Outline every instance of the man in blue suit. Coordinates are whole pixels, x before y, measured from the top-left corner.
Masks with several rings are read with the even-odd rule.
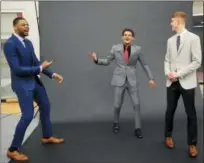
[[[16,94],[18,99],[22,114],[21,118],[16,127],[16,128],[13,140],[9,149],[8,148],[7,156],[13,160],[22,161],[28,160],[28,156],[19,152],[19,148],[21,147],[24,137],[26,130],[33,118],[34,111],[33,100],[38,104],[40,112],[40,117],[42,129],[42,136],[41,142],[43,143],[56,144],[64,142],[64,139],[60,138],[53,137],[51,126],[50,115],[50,106],[48,96],[46,90],[38,76],[41,72],[50,78],[56,79],[60,84],[63,80],[63,77],[57,73],[53,73],[49,68],[52,63],[53,62],[45,61],[41,64],[35,55],[34,48],[30,40],[29,40],[24,37],[28,36],[29,30],[29,26],[26,20],[22,17],[18,17],[13,20],[13,24],[15,33],[9,38],[5,44],[4,49],[5,56],[9,65],[11,73],[12,89]]]

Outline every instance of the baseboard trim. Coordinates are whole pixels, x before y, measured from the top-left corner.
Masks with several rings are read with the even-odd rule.
[[[15,98],[8,98],[4,99],[1,99],[1,103],[18,103],[18,100]]]

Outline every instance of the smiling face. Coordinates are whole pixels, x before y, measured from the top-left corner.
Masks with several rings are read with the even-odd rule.
[[[132,31],[127,31],[129,30],[125,31],[124,30],[122,38],[123,42],[123,44],[128,45],[132,44],[132,43],[134,39],[134,35]]]
[[[29,32],[29,26],[28,22],[24,19],[19,19],[21,20],[18,20],[14,26],[14,28],[15,32],[21,36],[21,37],[25,37],[28,36]]]

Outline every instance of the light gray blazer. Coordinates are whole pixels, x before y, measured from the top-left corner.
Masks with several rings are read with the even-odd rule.
[[[150,81],[151,80],[153,79],[153,76],[149,68],[149,67],[145,61],[144,56],[145,55],[141,54],[141,47],[136,45],[131,45],[131,53],[130,55],[128,64],[125,63],[124,56],[124,49],[123,44],[116,44],[118,45],[113,45],[110,51],[108,56],[104,59],[98,58],[98,60],[96,63],[99,65],[103,65],[107,66],[108,65],[113,61],[115,61],[116,67],[113,73],[111,84],[111,85],[116,86],[122,86],[125,82],[127,76],[127,78],[131,86],[136,86],[137,81],[136,72],[136,65],[138,62],[138,60],[141,64],[147,75]]]
[[[177,35],[175,35],[169,38],[167,42],[167,49],[164,64],[164,68],[165,74],[166,76],[169,72],[176,71],[179,77],[179,81],[181,85],[184,89],[189,89],[197,87],[197,78],[196,71],[201,65],[202,59],[200,37],[186,30],[181,37],[181,42],[178,52],[176,45]],[[169,87],[172,83],[167,77],[167,79],[166,86]]]

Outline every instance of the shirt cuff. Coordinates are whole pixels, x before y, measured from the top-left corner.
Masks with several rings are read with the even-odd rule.
[[[98,63],[98,59],[93,61],[95,62],[94,63],[98,64],[96,63]]]
[[[40,72],[44,71],[43,70],[42,66],[40,66]]]
[[[54,72],[52,75],[52,79],[55,74]]]

